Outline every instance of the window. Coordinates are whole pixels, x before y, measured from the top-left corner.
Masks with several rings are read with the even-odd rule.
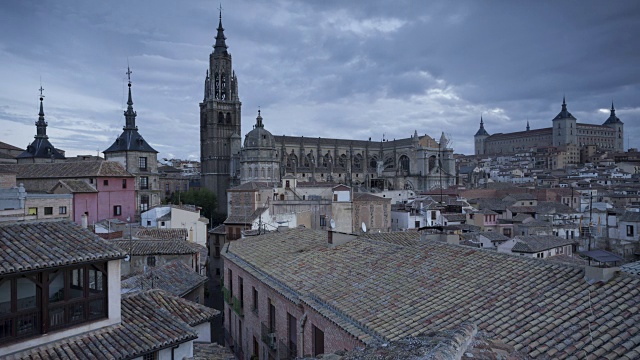
[[[314,325],[312,325],[312,346],[313,356],[318,356],[316,355],[324,354],[324,332],[318,328]]]
[[[258,312],[258,298],[259,300],[258,290],[254,287],[252,287],[252,299],[253,297],[252,310],[257,314]]]
[[[325,227],[326,225],[326,216],[324,215],[320,215],[320,225],[321,227]]]
[[[240,308],[244,308],[244,295],[243,282],[243,278],[239,276],[238,275],[239,289],[239,294]]]
[[[122,214],[121,211],[121,205],[115,205],[113,208],[113,215],[116,216],[120,216]]]
[[[143,211],[147,211],[149,208],[149,195],[141,195],[140,200],[140,210]]]
[[[229,288],[230,297],[231,296],[233,296],[233,274],[231,269],[228,269]]]
[[[155,267],[156,265],[156,257],[154,256],[147,256],[147,266]]]
[[[142,360],[157,360],[158,358],[158,352],[151,352],[153,353],[148,353],[143,355],[142,358]]]
[[[276,329],[276,318],[275,307],[270,298],[268,299],[268,303],[269,311],[268,316],[269,332],[273,333]]]
[[[626,228],[627,236],[634,236],[634,226],[632,225],[627,225]]]
[[[67,214],[67,207],[65,206],[60,206],[59,209],[59,214]]]
[[[148,177],[144,176],[142,177],[140,177],[140,189],[142,190],[149,189]]]
[[[147,157],[139,157],[139,169],[143,171],[146,171],[147,169]]]
[[[287,321],[288,325],[287,327],[288,337],[287,335],[288,341],[288,347],[291,352],[291,357],[296,357],[297,353],[297,319],[291,314],[287,313]]]
[[[45,207],[44,210],[44,215],[53,215],[53,207]]]
[[[122,188],[125,189],[127,188],[127,179],[122,179]]]
[[[108,180],[106,178],[104,181],[103,179],[103,184],[104,186],[108,186],[109,184]]]

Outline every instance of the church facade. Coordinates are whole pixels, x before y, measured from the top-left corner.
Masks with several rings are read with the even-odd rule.
[[[525,151],[535,148],[555,147],[562,148],[573,148],[578,149],[594,144],[598,149],[624,152],[624,125],[616,115],[614,105],[611,106],[610,115],[602,125],[579,123],[575,117],[568,111],[565,99],[563,99],[561,111],[552,121],[552,127],[539,129],[531,130],[528,123],[525,131],[506,133],[498,133],[491,135],[485,130],[482,118],[480,123],[480,127],[474,137],[475,155],[485,155],[508,154]]]
[[[200,105],[200,128],[201,174],[203,186],[215,193],[218,200],[218,212],[227,212],[227,189],[248,182],[280,183],[283,177],[292,176],[303,182],[327,182],[359,187],[369,190],[413,189],[426,191],[454,185],[457,180],[452,148],[448,147],[448,140],[443,134],[438,142],[428,135],[419,136],[417,132],[407,138],[396,140],[371,141],[325,138],[312,138],[292,136],[273,136],[264,126],[262,117],[259,112],[255,126],[245,137],[243,147],[241,135],[241,104],[238,93],[238,80],[233,70],[231,55],[228,50],[220,16],[214,49],[209,58],[209,64],[204,83],[204,98]]]

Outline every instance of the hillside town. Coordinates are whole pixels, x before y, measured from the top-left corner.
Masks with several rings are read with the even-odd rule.
[[[155,139],[143,137],[153,124],[139,121],[133,99],[143,90],[127,66],[126,108],[117,138],[97,155],[69,156],[46,131],[57,124],[45,121],[46,104],[41,86],[34,139],[25,149],[0,138],[0,359],[192,359],[196,360],[345,359],[640,359],[640,151],[624,146],[624,125],[613,104],[601,124],[580,123],[569,111],[570,102],[563,98],[549,127],[509,133],[489,134],[490,120],[481,117],[472,155],[457,154],[449,135],[430,128],[416,129],[403,138],[383,140],[273,135],[266,111],[257,110],[252,130],[241,130],[240,80],[236,77],[220,10],[217,29],[203,82],[203,100],[198,104],[200,137],[200,160],[159,158]]]

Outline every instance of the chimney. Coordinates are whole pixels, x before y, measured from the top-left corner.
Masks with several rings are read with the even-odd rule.
[[[85,212],[82,216],[81,223],[82,227],[86,229],[87,227],[88,229],[88,216]]]
[[[330,230],[327,233],[327,244],[329,248],[334,248],[337,246],[342,245],[352,240],[356,239],[359,235],[354,234],[338,232]]]
[[[585,275],[584,277],[587,282],[591,284],[597,283],[599,282],[606,283],[610,280],[615,277],[617,272],[621,271],[619,267],[603,267],[585,266]]]

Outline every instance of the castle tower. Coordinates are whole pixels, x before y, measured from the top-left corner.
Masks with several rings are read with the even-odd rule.
[[[614,143],[614,149],[617,151],[624,152],[624,125],[622,121],[616,116],[614,106],[612,101],[610,117],[602,125],[615,129],[616,133]]]
[[[571,144],[577,145],[577,120],[567,109],[565,98],[563,96],[563,100],[561,112],[552,120],[552,140],[553,138],[552,146],[563,146]]]
[[[161,201],[158,169],[157,162],[157,151],[139,134],[136,122],[137,113],[133,108],[132,94],[131,89],[132,85],[131,80],[132,71],[128,68],[127,74],[128,78],[128,94],[127,109],[124,113],[125,119],[125,125],[121,134],[110,147],[103,151],[106,160],[119,162],[125,167],[128,172],[135,176],[136,207],[135,212],[136,220],[138,220],[141,213],[148,210],[152,207],[159,205]]]
[[[40,86],[40,108],[38,121],[35,123],[37,131],[33,142],[29,144],[24,152],[17,156],[17,161],[19,164],[26,163],[57,162],[63,161],[66,159],[64,155],[51,144],[46,133],[47,123],[44,116],[43,103],[44,96],[42,93],[44,89]]]
[[[474,136],[475,154],[476,155],[483,155],[486,153],[485,144],[485,140],[490,136],[488,132],[485,130],[482,117],[481,115],[480,127],[479,129]]]
[[[226,212],[227,206],[226,190],[236,182],[237,172],[233,151],[241,133],[241,104],[238,94],[238,81],[232,67],[232,58],[225,41],[224,30],[222,26],[221,11],[219,21],[214,49],[209,58],[209,68],[206,74],[204,85],[204,98],[200,105],[200,131],[201,173],[203,186],[216,194],[218,204],[217,211],[221,213]]]

